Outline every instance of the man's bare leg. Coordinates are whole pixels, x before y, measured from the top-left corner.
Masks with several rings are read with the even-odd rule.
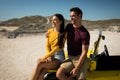
[[[65,69],[61,67],[60,67],[57,72],[56,75],[59,80],[75,80],[75,79],[69,76],[69,77],[65,74],[69,73],[65,70],[67,69]]]

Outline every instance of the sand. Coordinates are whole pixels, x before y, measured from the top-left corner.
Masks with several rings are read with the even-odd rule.
[[[4,36],[0,37],[0,80],[28,80],[28,79],[30,76],[32,70],[36,61],[39,57],[42,57],[45,53],[45,34],[38,34],[34,35],[26,35],[18,36],[17,38],[13,39],[8,39]],[[120,37],[120,33],[114,32],[106,32],[108,31],[102,33],[105,35],[106,39],[100,43],[99,53],[101,53],[103,50],[103,45],[106,44],[108,48],[110,56],[111,55],[120,55]],[[94,41],[96,41],[98,37],[98,31],[90,31],[91,38],[90,45],[90,50],[93,46]],[[65,46],[65,51],[66,49],[66,44]]]

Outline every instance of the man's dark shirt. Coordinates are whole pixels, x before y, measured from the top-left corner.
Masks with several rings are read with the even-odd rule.
[[[66,30],[68,34],[67,37],[67,43],[68,55],[74,56],[81,55],[82,51],[82,45],[89,45],[90,39],[90,35],[86,28],[83,26],[82,26],[78,28],[74,28],[72,24],[68,24],[66,27]]]

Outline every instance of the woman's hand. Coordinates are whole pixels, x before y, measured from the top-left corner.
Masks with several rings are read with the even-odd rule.
[[[46,39],[47,38],[49,37],[49,33],[47,31],[45,34]]]
[[[53,57],[49,57],[45,60],[48,62],[53,61]]]

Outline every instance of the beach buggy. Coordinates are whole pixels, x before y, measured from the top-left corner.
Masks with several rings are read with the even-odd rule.
[[[107,46],[105,45],[103,45],[104,47],[103,53],[102,51],[99,55],[98,52],[101,40],[105,40],[105,36],[103,34],[102,36],[102,31],[99,31],[99,34],[97,39],[94,43],[94,45],[93,49],[89,50],[87,54],[87,56],[89,60],[87,70],[88,68],[87,76],[87,80],[94,80],[92,79],[97,80],[120,80],[120,55],[114,55],[110,56],[108,50]],[[49,71],[45,74],[44,79],[45,80],[60,80],[58,79],[57,79],[56,75],[56,71],[58,70],[47,70]],[[67,52],[65,52],[65,56],[67,59]],[[110,77],[110,78],[108,77],[109,75]]]

